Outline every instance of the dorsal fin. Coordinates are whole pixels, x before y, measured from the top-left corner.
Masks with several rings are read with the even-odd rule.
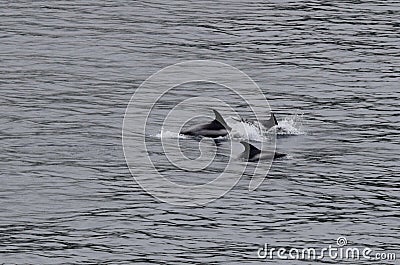
[[[245,150],[243,153],[243,154],[246,158],[250,159],[256,155],[262,152],[261,151],[261,150],[249,143],[245,141],[240,141],[240,143],[244,146]]]
[[[271,115],[270,119],[265,121],[261,122],[264,127],[265,127],[267,131],[268,130],[273,127],[277,125],[278,125],[277,119],[276,118],[274,114],[272,112]]]
[[[276,125],[274,126],[278,125],[277,119],[276,118],[274,114],[275,113],[271,113],[271,118],[269,119],[273,119],[273,123]]]
[[[219,122],[222,126],[224,126],[226,130],[230,131],[232,129],[225,121],[222,116],[218,111],[213,109],[214,114],[215,116],[215,120]]]

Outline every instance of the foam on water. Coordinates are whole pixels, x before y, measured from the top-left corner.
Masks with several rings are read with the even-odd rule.
[[[239,121],[232,119],[231,120],[228,125],[232,127],[231,138],[236,138],[260,142],[267,139],[269,134],[275,133],[279,136],[280,135],[288,135],[286,136],[295,135],[304,135],[305,133],[303,126],[303,115],[294,114],[284,118],[282,121],[278,121],[278,125],[266,132],[264,127],[256,121],[252,122],[248,121]]]
[[[154,136],[154,137],[159,138],[165,138],[163,139],[169,138],[173,139],[174,138],[179,138],[183,139],[187,138],[187,136],[177,133],[179,132],[164,131],[164,129],[161,129],[161,131],[155,135]]]
[[[293,115],[285,117],[282,121],[278,121],[278,126],[276,126],[276,134],[279,135],[304,135],[305,133],[303,126],[303,115],[301,114],[293,114]]]
[[[236,138],[246,140],[256,141],[261,142],[264,138],[263,134],[259,126],[255,125],[254,123],[233,121],[234,122],[229,123],[229,125],[232,129],[230,133],[230,137],[232,138]]]

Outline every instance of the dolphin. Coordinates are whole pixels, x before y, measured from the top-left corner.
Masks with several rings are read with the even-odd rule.
[[[266,130],[267,131],[278,124],[277,120],[274,114],[272,112],[270,118],[271,119],[265,120],[260,122],[261,124]]]
[[[274,114],[272,112],[271,115],[269,119],[268,120],[264,120],[260,121],[260,123],[265,129],[267,131],[278,124],[277,120]],[[235,120],[241,122],[250,123],[254,123],[250,121],[249,120],[245,119],[242,118],[238,119],[234,117],[232,118]]]
[[[230,132],[231,128],[225,121],[222,116],[219,112],[213,109],[214,114],[215,118],[212,122],[204,124],[195,125],[186,129],[182,129],[179,134],[194,136],[199,136],[215,138],[223,136],[225,136]]]
[[[244,146],[245,150],[241,153],[240,157],[245,159],[250,162],[256,162],[260,160],[266,160],[271,158],[271,153],[261,154],[261,150],[249,143],[244,141],[240,141],[240,143]],[[274,159],[281,158],[287,156],[286,154],[276,152],[272,155]]]

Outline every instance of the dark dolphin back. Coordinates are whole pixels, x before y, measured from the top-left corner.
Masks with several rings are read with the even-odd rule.
[[[181,129],[180,133],[183,134],[187,135],[200,136],[212,137],[214,138],[227,135],[231,129],[231,128],[225,121],[222,116],[218,111],[214,110],[213,111],[215,115],[215,119],[212,122],[204,124],[195,125],[190,127],[190,128],[185,129]]]
[[[225,129],[225,128],[219,121],[215,120],[214,119],[211,123],[207,124],[203,127],[203,129],[212,130],[218,130]]]
[[[262,152],[261,151],[261,150],[252,145],[247,142],[243,141],[239,142],[245,147],[245,151],[243,153],[244,156],[249,159],[253,158],[256,155]]]
[[[210,124],[214,124],[216,126],[223,126],[218,129],[227,129],[225,130],[230,131],[232,128],[227,124],[222,116],[218,111],[213,109],[213,110],[215,117],[214,121]]]
[[[249,161],[258,161],[258,159],[262,159],[264,158],[257,157],[255,157],[256,155],[261,153],[261,150],[249,143],[244,141],[239,142],[245,147],[245,151],[242,153],[241,157],[243,157],[247,159]],[[273,158],[275,159],[285,157],[287,156],[287,154],[275,152]],[[265,158],[269,158],[268,154]]]

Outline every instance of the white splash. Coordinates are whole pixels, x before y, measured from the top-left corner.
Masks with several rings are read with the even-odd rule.
[[[289,116],[285,117],[282,121],[278,121],[278,126],[275,127],[277,135],[304,135],[305,133],[303,126],[303,114],[299,115],[300,114],[296,114]]]
[[[239,121],[232,119],[231,118],[228,124],[232,129],[230,133],[230,137],[232,138],[236,138],[246,140],[257,141],[261,142],[264,138],[262,131],[259,126],[258,126],[253,123],[249,122]]]
[[[172,138],[170,139],[179,138],[183,139],[188,138],[184,135],[180,134],[176,132],[166,131],[163,130],[165,129],[161,129],[161,131],[154,136],[157,138]]]

